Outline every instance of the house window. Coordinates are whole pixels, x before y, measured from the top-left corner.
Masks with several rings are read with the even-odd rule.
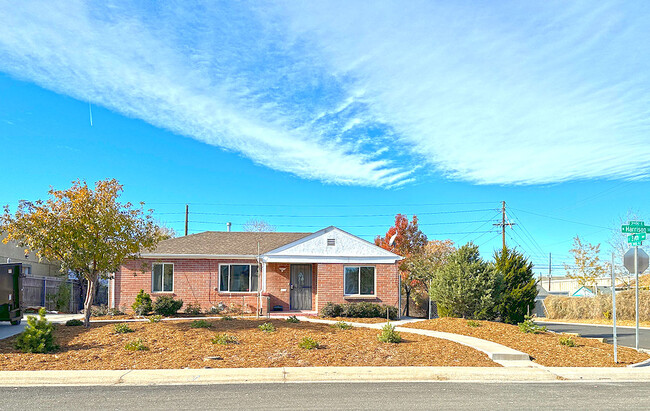
[[[219,288],[220,292],[253,292],[258,291],[258,265],[240,265],[232,264],[230,265],[220,265],[220,284]]]
[[[375,295],[375,267],[344,267],[344,295]]]
[[[173,292],[173,285],[174,267],[172,263],[153,263],[152,282],[152,292]]]

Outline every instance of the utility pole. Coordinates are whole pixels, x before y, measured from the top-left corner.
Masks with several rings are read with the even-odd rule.
[[[503,201],[501,202],[502,206],[502,219],[501,223],[492,224],[495,226],[501,227],[502,231],[502,244],[504,250],[506,247],[506,227],[510,226],[514,226],[512,225],[516,224],[508,221],[507,223],[506,210],[506,203],[507,202]]]
[[[185,236],[189,235],[188,234],[188,224],[189,210],[189,206],[190,205],[186,204],[185,217]]]
[[[548,253],[548,291],[551,291],[551,253]]]

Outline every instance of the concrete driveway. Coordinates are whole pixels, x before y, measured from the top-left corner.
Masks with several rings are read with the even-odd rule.
[[[20,325],[12,325],[8,322],[0,322],[0,340],[13,336],[20,333],[25,329],[27,322],[27,316],[34,315],[32,316],[37,316],[37,314],[28,314],[24,316],[22,321]],[[47,314],[46,318],[53,323],[57,323],[61,324],[71,319],[82,319],[84,314]]]

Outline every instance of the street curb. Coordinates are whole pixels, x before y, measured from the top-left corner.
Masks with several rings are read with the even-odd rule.
[[[614,326],[610,324],[600,324],[578,323],[565,322],[549,321],[542,321],[536,318],[535,322],[541,325],[549,323],[553,324],[570,325],[586,326],[601,327],[608,327],[612,328]],[[637,327],[633,326],[622,326],[617,324],[617,328],[621,328],[634,329]],[[639,329],[650,330],[650,327],[639,327]]]
[[[547,368],[455,367],[281,367],[277,368],[234,368],[230,369],[126,370],[0,371],[0,387],[47,386],[181,385],[233,384],[250,383],[294,383],[317,382],[414,382],[439,381],[462,382],[546,382],[569,381],[650,381],[650,368],[568,368],[551,367]]]

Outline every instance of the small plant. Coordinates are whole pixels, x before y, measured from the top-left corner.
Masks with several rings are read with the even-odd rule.
[[[382,328],[382,332],[378,336],[378,341],[386,343],[399,343],[403,341],[399,332],[395,331],[395,327],[389,323],[388,323]]]
[[[200,320],[196,320],[194,321],[190,324],[190,328],[209,328],[212,326],[211,325],[208,321],[201,319]]]
[[[108,306],[104,305],[99,305],[101,306],[95,306],[91,307],[91,316],[96,317],[104,316],[109,315],[109,310]]]
[[[65,325],[68,326],[82,326],[84,322],[78,319],[72,319],[67,321],[66,321]]]
[[[214,344],[224,345],[231,344],[238,344],[238,340],[236,336],[225,334],[216,334],[214,338],[210,341]]]
[[[134,330],[129,327],[128,324],[123,323],[119,323],[114,325],[114,332],[118,334],[121,334],[134,332]]]
[[[45,353],[59,349],[55,343],[53,334],[54,326],[45,319],[46,309],[42,307],[39,311],[39,317],[30,316],[26,319],[28,324],[25,330],[17,338],[15,342],[15,348],[26,353]]]
[[[533,322],[530,316],[527,315],[524,322],[517,324],[521,332],[537,334],[542,333],[547,331],[547,327],[543,326],[539,326]]]
[[[157,314],[165,316],[172,316],[176,314],[180,309],[183,305],[183,300],[176,300],[171,296],[163,295],[165,296],[159,296],[153,304],[153,311]]]
[[[267,323],[269,322],[261,324],[258,328],[262,331],[267,332],[272,332],[276,331],[276,330],[275,326],[271,323]]]
[[[135,298],[135,302],[131,306],[134,311],[136,315],[142,316],[146,315],[152,311],[152,301],[150,295],[141,289]]]
[[[481,323],[477,321],[472,320],[468,320],[466,323],[468,327],[480,327],[481,325]]]
[[[55,303],[57,311],[61,312],[62,311],[69,311],[71,292],[71,287],[66,281],[61,283],[58,289],[55,299]]]
[[[559,338],[559,342],[561,346],[562,345],[570,347],[574,347],[577,345],[571,336],[563,336]]]
[[[316,349],[320,347],[319,343],[315,340],[310,337],[304,337],[298,345],[299,345],[300,348],[311,350],[309,349]]]
[[[603,310],[603,315],[604,319],[609,320],[613,319],[612,318],[612,312],[609,310],[605,310],[604,312]]]
[[[294,315],[287,318],[286,317],[286,322],[289,323],[298,323],[301,321]]]
[[[186,307],[184,311],[186,314],[193,315],[197,315],[201,314],[201,308],[200,304],[196,303],[189,303]]]
[[[129,342],[125,345],[125,349],[131,351],[146,351],[150,348],[146,346],[140,338],[135,339]]]
[[[342,330],[347,330],[353,328],[353,326],[347,323],[342,321],[339,321],[334,324],[331,326]]]
[[[147,318],[150,323],[157,323],[161,321],[163,317],[164,316],[158,315],[152,315]]]
[[[221,319],[225,321],[230,321],[234,320],[234,318],[230,316],[226,315],[224,315]]]
[[[217,306],[213,306],[209,309],[207,309],[205,313],[207,314],[216,315],[220,314],[223,310],[223,307]]]

